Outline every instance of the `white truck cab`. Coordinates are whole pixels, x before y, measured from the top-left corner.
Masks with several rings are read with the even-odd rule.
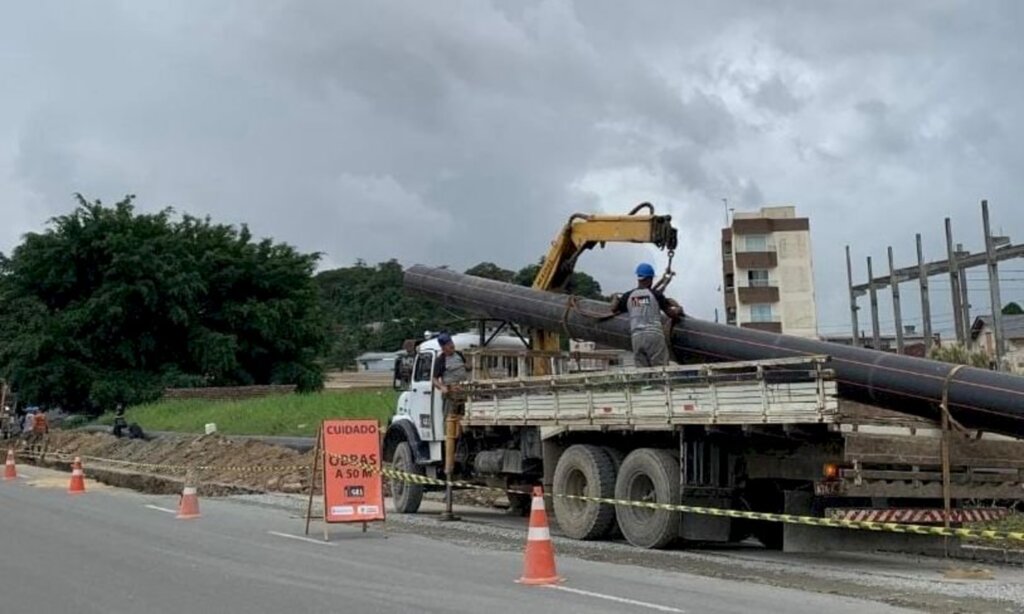
[[[397,403],[397,410],[391,421],[391,428],[401,428],[408,435],[410,430],[416,434],[418,441],[426,445],[419,448],[424,454],[418,454],[421,464],[441,462],[444,436],[443,397],[433,384],[433,371],[435,362],[441,354],[441,348],[434,336],[418,344],[410,378],[405,391],[401,393]],[[526,349],[526,343],[517,336],[509,334],[497,334],[484,339],[489,349]],[[480,333],[460,333],[451,335],[457,352],[465,352],[482,346]],[[467,369],[470,360],[467,356]]]

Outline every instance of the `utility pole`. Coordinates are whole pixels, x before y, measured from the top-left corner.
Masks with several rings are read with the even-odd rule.
[[[923,256],[922,241],[921,233],[917,233],[916,240],[920,289],[920,295],[923,323],[923,331],[926,356],[931,351],[932,345],[932,331],[928,279],[927,272]]]
[[[965,345],[969,341],[970,331],[972,323],[970,312],[971,305],[970,303],[967,270],[962,264],[970,253],[963,249],[963,245],[958,243],[956,247],[956,253],[960,282],[961,304],[962,311],[961,318],[963,325]]]
[[[1004,345],[1003,347],[1002,307],[998,274],[998,263],[995,256],[995,248],[990,229],[989,213],[987,200],[981,200],[986,255],[990,293],[997,369],[1002,370],[1003,365]]]
[[[890,275],[890,282],[892,293],[897,354],[904,354],[904,339],[902,325],[899,285],[895,271],[893,255],[893,250],[891,246],[888,247],[888,259]]]
[[[852,345],[855,347],[860,347],[861,343],[859,331],[858,316],[858,309],[856,295],[853,289],[852,267],[851,262],[849,245],[847,245],[845,250],[846,256],[846,264],[848,280],[850,307],[852,331]]]
[[[960,278],[958,268],[956,255],[954,249],[951,225],[951,220],[947,217],[945,220],[945,227],[947,247],[947,257],[949,268],[951,287],[952,303],[954,318],[955,330],[957,342],[965,346],[965,335],[961,316],[962,312],[960,285]]]
[[[867,269],[869,280],[869,290],[872,326],[872,337],[875,350],[882,350],[881,345],[878,310],[877,293],[874,281],[871,256],[867,256]]]

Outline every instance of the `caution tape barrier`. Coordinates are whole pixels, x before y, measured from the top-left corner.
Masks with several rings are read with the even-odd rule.
[[[1024,532],[1009,532],[960,528],[933,527],[924,525],[825,518],[688,505],[626,500],[545,492],[543,496],[619,506],[637,507],[661,511],[690,513],[713,516],[831,528],[842,528],[868,531],[1005,541],[1024,542]],[[147,463],[80,455],[56,451],[45,452],[23,451],[22,456],[42,456],[70,459],[75,457],[96,462],[149,468],[191,471],[231,471],[243,473],[268,473],[283,471],[310,471],[311,465],[224,466],[220,465],[190,465]],[[518,490],[486,486],[465,481],[445,480],[407,472],[392,467],[382,466],[379,470],[383,477],[415,484],[477,490],[529,496],[530,492]],[[368,471],[378,471],[376,466],[363,463],[352,463],[343,456],[328,454],[345,464],[350,464]]]
[[[982,539],[1000,541],[1024,541],[1024,532],[1007,532],[959,528],[932,527],[923,525],[824,518],[687,505],[625,500],[558,493],[544,493],[546,497],[567,499],[620,506],[626,506],[673,512],[682,512],[714,516],[832,528],[842,528],[882,532]],[[462,481],[447,481],[386,467],[381,469],[382,475],[396,480],[425,485],[448,486],[523,495],[531,494],[524,491],[483,486]]]

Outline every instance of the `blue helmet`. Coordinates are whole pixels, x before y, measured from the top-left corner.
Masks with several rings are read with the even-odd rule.
[[[636,274],[637,278],[641,279],[652,278],[655,276],[655,271],[652,265],[646,263],[642,263],[637,266],[636,270]]]
[[[447,333],[440,333],[436,338],[439,345],[443,347],[448,344],[453,342],[452,337]]]

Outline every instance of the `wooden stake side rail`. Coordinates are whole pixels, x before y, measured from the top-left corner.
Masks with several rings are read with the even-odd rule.
[[[464,386],[465,412],[462,423],[467,426],[507,425],[553,426],[564,425],[645,426],[687,424],[785,424],[834,422],[839,414],[836,385],[822,358],[704,365],[687,365],[662,368],[476,381]]]

